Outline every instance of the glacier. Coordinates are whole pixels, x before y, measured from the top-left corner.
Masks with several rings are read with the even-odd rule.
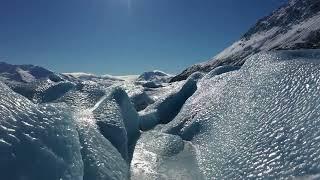
[[[129,176],[129,164],[133,152],[133,148],[137,139],[140,135],[138,114],[125,91],[116,84],[103,89],[96,83],[88,82],[90,83],[84,83],[76,89],[69,92],[56,101],[63,102],[69,105],[75,113],[75,117],[78,122],[79,135],[83,145],[83,152],[85,167],[85,179],[127,179]]]
[[[183,141],[181,137],[164,133],[157,131],[152,130],[144,133],[138,141],[134,153],[134,157],[131,163],[131,180],[138,180],[145,179],[143,180],[166,179],[188,179],[197,180],[204,179],[197,164],[196,155],[195,149],[191,143],[186,141]]]
[[[44,98],[40,101],[33,102],[25,97],[16,93],[3,83],[0,83],[0,115],[1,119],[0,124],[0,157],[1,161],[0,170],[3,179],[32,179],[36,180],[49,179],[85,179],[89,180],[94,179],[117,179],[121,180],[129,178],[129,165],[135,143],[140,134],[138,115],[128,96],[124,90],[117,86],[102,87],[97,83],[86,81],[76,85],[70,82],[62,82],[57,84],[46,81],[41,81],[37,91],[45,95],[40,97],[56,97],[54,98]]]
[[[133,150],[132,148],[134,145],[140,134],[139,129],[139,119],[138,114],[131,103],[129,98],[123,89],[119,88],[115,88],[101,103],[98,108],[93,111],[98,126],[101,132],[119,151],[122,155],[124,159],[129,161],[131,158]]]
[[[201,73],[195,73],[189,77],[186,81],[179,84],[180,85],[173,84],[170,89],[165,95],[161,94],[163,95],[159,99],[142,111],[139,112],[140,116],[140,128],[143,130],[147,130],[152,129],[155,125],[160,124],[164,124],[169,122],[176,116],[187,99],[196,91],[197,87],[197,81],[202,78],[203,74]],[[155,93],[158,94],[160,93]]]
[[[206,62],[193,65],[176,76],[157,70],[145,72],[140,75],[114,76],[79,72],[71,73],[57,73],[38,66],[30,65],[16,65],[0,62],[0,179],[9,180],[143,180],[166,180],[170,179],[183,180],[238,179],[320,179],[320,46],[320,0],[289,0],[268,16],[261,19],[236,42]]]
[[[183,140],[190,141],[196,148],[198,164],[205,179],[241,179],[245,178],[260,179],[298,178],[316,175],[320,172],[320,153],[319,149],[320,143],[320,119],[319,106],[320,100],[319,96],[320,90],[320,50],[315,50],[303,51],[284,51],[258,54],[248,59],[241,69],[210,78],[205,78],[199,82],[197,91],[186,103],[176,118],[160,130],[163,132],[180,136]]]
[[[79,137],[77,132],[70,112],[61,107],[54,105],[36,105],[24,97],[15,93],[0,81],[0,115],[1,119],[0,124],[0,157],[1,163],[0,165],[1,179],[50,179],[54,180],[59,179],[82,179],[83,175],[83,164],[80,151]]]
[[[64,75],[61,81],[53,81],[48,78],[35,80],[27,84],[15,83],[13,87],[0,82],[0,158],[1,162],[0,169],[3,179],[82,179],[86,180],[97,179],[147,179],[188,179],[192,180],[217,179],[318,179],[320,172],[320,130],[319,96],[320,92],[320,50],[304,50],[290,51],[281,51],[260,53],[248,58],[242,67],[226,65],[218,67],[205,74],[198,72],[193,74],[187,80],[171,83],[163,77],[143,80],[137,76],[123,79],[119,77],[89,75],[81,73]],[[149,81],[161,86],[155,87],[145,86]]]

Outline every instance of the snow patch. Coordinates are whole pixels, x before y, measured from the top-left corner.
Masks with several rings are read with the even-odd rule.
[[[23,81],[28,83],[31,82],[35,81],[37,79],[32,75],[31,75],[29,71],[22,70],[21,68],[17,68],[17,72],[18,72],[20,76]]]

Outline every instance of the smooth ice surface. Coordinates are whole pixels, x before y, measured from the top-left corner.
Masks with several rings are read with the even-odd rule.
[[[240,70],[227,73],[208,79],[201,80],[197,91],[186,103],[176,118],[163,129],[164,132],[175,134],[192,143],[196,149],[198,163],[203,174],[206,179],[224,179],[269,178],[274,179],[294,177],[316,177],[320,170],[320,97],[320,51],[282,51],[284,52],[259,54],[249,59]]]
[[[155,180],[153,179],[166,180],[170,179],[179,180],[198,180],[203,179],[197,164],[195,157],[195,150],[193,146],[188,142],[184,142],[179,136],[171,135],[155,131],[151,131],[143,133],[137,144],[134,153],[134,157],[131,163],[131,179],[134,180]]]
[[[63,179],[82,179],[83,175],[83,164],[80,152],[80,146],[78,134],[70,112],[65,108],[58,105],[36,105],[24,97],[15,93],[5,85],[0,82],[0,165],[1,179],[24,179],[41,180],[46,179],[50,180]]]

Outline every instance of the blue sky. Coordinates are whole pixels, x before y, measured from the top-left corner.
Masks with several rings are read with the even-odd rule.
[[[267,15],[273,10],[283,4],[283,0],[0,0],[0,61],[5,61],[14,64],[32,64],[39,65],[58,72],[89,72],[99,74],[112,74],[116,75],[133,74],[139,74],[144,71],[157,69],[172,73],[178,73],[190,65],[207,60],[239,38],[251,26],[260,18]]]

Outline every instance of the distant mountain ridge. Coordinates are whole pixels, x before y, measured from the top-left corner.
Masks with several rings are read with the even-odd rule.
[[[0,78],[4,80],[15,81],[23,83],[28,83],[41,79],[49,78],[53,80],[57,80],[58,82],[57,77],[58,79],[60,78],[55,75],[55,73],[39,66],[29,65],[14,65],[3,62],[0,62]]]
[[[261,19],[251,28],[237,41],[207,62],[196,64],[188,68],[178,75],[172,78],[171,82],[183,80],[185,79],[193,73],[197,71],[208,72],[217,67],[223,65],[230,65],[241,66],[247,58],[256,53],[275,50],[316,49],[320,48],[320,0],[289,0],[286,4],[271,13],[272,14]]]

